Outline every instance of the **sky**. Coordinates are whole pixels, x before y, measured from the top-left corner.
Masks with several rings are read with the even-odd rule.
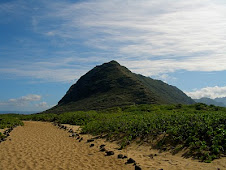
[[[180,0],[113,0],[109,1],[101,0],[0,0],[0,111],[43,111],[55,105],[65,94],[69,88],[73,84],[85,73],[97,65],[114,60],[127,67],[133,72],[161,80],[171,85],[176,86],[192,98],[208,97],[213,99],[219,97],[226,97],[226,0],[192,0],[188,1]]]

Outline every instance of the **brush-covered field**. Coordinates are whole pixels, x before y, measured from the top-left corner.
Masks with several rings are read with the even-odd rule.
[[[20,117],[22,117],[22,115],[14,114],[0,114],[0,129],[11,128],[18,126],[23,125],[23,122],[22,122]],[[6,137],[1,131],[0,133],[0,140]]]
[[[12,114],[0,114],[0,129],[9,128],[16,126],[23,125],[23,121],[22,123],[21,119],[23,116],[24,115]]]
[[[82,133],[87,133],[95,135],[102,135],[111,140],[116,140],[120,143],[122,148],[124,148],[132,142],[146,142],[163,151],[168,150],[175,153],[183,149],[187,150],[186,156],[191,156],[206,162],[210,162],[214,159],[220,158],[222,156],[226,156],[226,108],[217,107],[212,105],[208,106],[204,104],[184,105],[177,104],[179,105],[138,105],[123,107],[118,107],[100,111],[92,111],[84,112],[80,111],[60,114],[61,115],[53,114],[16,115],[14,115],[9,118],[19,122],[20,120],[53,121],[64,124],[80,125],[82,128]],[[4,116],[0,115],[0,121],[1,120]],[[6,127],[4,126],[0,123],[0,127]]]

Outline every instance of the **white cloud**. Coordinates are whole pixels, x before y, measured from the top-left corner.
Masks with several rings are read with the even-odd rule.
[[[49,14],[50,19],[62,19],[62,22],[56,30],[58,36],[74,38],[78,38],[78,32],[75,30],[79,29],[79,34],[84,35],[84,41],[88,41],[100,43],[99,46],[107,46],[111,49],[110,44],[116,47],[119,53],[139,56],[144,55],[150,55],[154,56],[159,55],[183,55],[192,54],[196,52],[212,52],[217,53],[214,51],[217,47],[222,53],[222,48],[225,43],[225,30],[226,22],[225,18],[226,14],[226,6],[221,4],[215,3],[208,0],[195,1],[195,0],[189,2],[172,0],[172,1],[161,0],[151,1],[118,1],[120,0],[106,1],[100,0],[93,2],[86,2],[71,4],[67,4],[63,3],[59,5],[53,5],[54,10]],[[117,42],[125,42],[125,44],[117,46]]]
[[[217,98],[226,97],[226,86],[222,87],[216,86],[214,87],[207,87],[197,90],[190,92],[185,92],[186,94],[194,99],[199,99],[203,97],[207,97],[213,99]]]
[[[174,72],[178,70],[197,71],[221,71],[226,69],[226,59],[221,59],[216,56],[211,58],[210,56],[208,57],[203,56],[202,58],[190,57],[191,58],[179,59],[170,59],[152,60],[132,61],[121,60],[120,63],[121,63],[129,68],[134,72],[148,76],[159,75],[166,73]]]
[[[6,101],[0,101],[0,108],[1,110],[14,111],[37,111],[37,112],[48,109],[49,108],[53,107],[53,105],[49,105],[47,102],[43,101],[40,100],[42,100],[42,96],[41,95],[33,94],[29,94],[29,95],[18,97],[20,98],[13,98]]]
[[[7,100],[9,101],[4,101],[0,102],[0,105],[3,106],[10,106],[14,107],[14,106],[18,107],[17,106],[21,107],[29,105],[30,103],[35,101],[39,101],[41,100],[41,96],[36,94],[28,94],[30,95],[23,96],[19,98],[14,98]]]
[[[10,67],[5,65],[2,65],[0,69],[0,73],[9,74],[15,75],[19,77],[31,77],[32,79],[36,79],[43,80],[47,82],[73,82],[77,79],[88,70],[89,66],[81,66],[81,63],[83,63],[88,60],[79,59],[68,57],[69,58],[54,59],[50,59],[42,61],[33,61],[27,62],[23,61],[23,62],[18,61],[10,63]]]
[[[38,104],[36,104],[36,107],[38,107],[42,109],[45,109],[51,107],[46,103],[48,102],[42,102]]]
[[[23,96],[22,95],[21,100],[26,101],[38,101],[42,98],[41,97],[40,95],[30,94],[31,95]]]
[[[164,81],[166,83],[169,81],[173,81],[177,80],[177,78],[170,76],[167,74],[160,74],[156,76],[156,80],[157,79]]]
[[[127,65],[136,64],[137,70],[142,70],[151,74],[166,73],[182,69],[190,71],[219,71],[226,70],[226,61],[225,57],[226,51],[226,4],[219,1],[202,0],[198,1],[194,0],[190,1],[176,0],[168,1],[164,0],[144,1],[146,0],[136,1],[124,1],[116,0],[110,1],[99,0],[95,1],[89,1],[77,3],[73,3],[57,2],[50,5],[50,12],[46,15],[40,17],[39,31],[45,30],[42,34],[49,34],[63,38],[70,39],[79,39],[82,44],[108,51],[110,56],[114,57],[118,55],[124,60]],[[61,23],[53,29],[47,26],[43,27],[40,22],[47,20],[52,21],[61,20]],[[148,69],[147,62],[150,65],[158,64],[154,69]]]

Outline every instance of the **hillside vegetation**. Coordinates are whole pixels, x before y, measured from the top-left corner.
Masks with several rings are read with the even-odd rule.
[[[28,120],[54,121],[60,123],[79,125],[82,127],[82,133],[89,133],[95,135],[101,135],[110,140],[116,140],[120,143],[122,148],[125,147],[134,141],[139,142],[149,142],[152,146],[164,151],[169,150],[175,153],[183,149],[187,149],[187,153],[183,156],[192,156],[206,162],[210,162],[214,159],[219,158],[222,156],[226,156],[226,109],[212,105],[210,106],[198,103],[193,105],[183,105],[179,104],[175,105],[136,105],[121,107],[116,107],[100,111],[86,111],[88,112],[81,111],[64,113],[59,115],[55,114],[37,114],[24,116],[23,119]]]
[[[46,113],[60,113],[72,111],[83,110],[100,110],[112,107],[119,106],[123,106],[137,104],[194,104],[195,102],[189,97],[176,87],[167,84],[159,80],[155,80],[144,76],[133,73],[125,67],[121,65],[115,61],[111,61],[111,62],[103,64],[94,68],[81,77],[75,84],[71,86],[64,97],[59,101],[58,105],[46,111]]]

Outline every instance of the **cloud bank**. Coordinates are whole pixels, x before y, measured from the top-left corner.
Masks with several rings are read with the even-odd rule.
[[[61,3],[57,5],[53,5],[55,9],[50,14],[49,19],[61,19],[62,21],[59,27],[53,29],[46,32],[57,37],[64,37],[74,39],[79,38],[82,43],[90,47],[94,47],[114,53],[113,58],[116,55],[121,56],[121,61],[130,68],[134,68],[138,73],[142,73],[149,76],[161,73],[173,72],[182,69],[190,71],[221,71],[226,69],[226,61],[225,57],[226,49],[226,19],[226,4],[221,1],[217,1],[213,2],[209,0],[193,1],[186,2],[181,0],[177,1],[176,0],[168,1],[164,0],[148,1],[120,1],[118,0],[108,1],[98,0],[100,1],[89,2],[91,1],[72,4]]]
[[[207,97],[212,99],[224,97],[226,96],[226,86],[222,87],[216,86],[214,87],[207,87],[197,90],[190,92],[186,92],[186,94],[194,99],[199,99],[203,97]]]
[[[0,101],[0,103],[1,109],[6,108],[11,108],[19,110],[23,110],[23,108],[32,108],[36,110],[42,110],[52,107],[45,102],[41,101],[42,97],[41,95],[33,94],[28,94],[30,95],[22,96],[23,97],[9,99],[8,101]]]
[[[19,97],[21,98],[15,98],[9,99],[9,100],[4,102],[0,102],[0,105],[20,106],[24,106],[30,103],[30,102],[37,101],[41,100],[41,96],[40,95],[32,94],[28,94],[30,95]]]

